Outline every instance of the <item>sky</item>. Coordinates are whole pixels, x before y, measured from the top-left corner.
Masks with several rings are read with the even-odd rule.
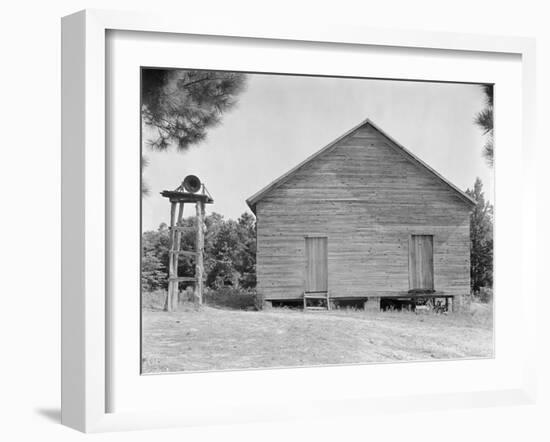
[[[486,163],[481,154],[486,139],[480,128],[473,123],[474,117],[484,106],[483,94],[479,85],[404,81],[291,76],[285,75],[247,74],[247,87],[238,98],[238,104],[223,116],[221,124],[209,130],[205,141],[183,152],[178,152],[175,146],[164,152],[153,152],[144,143],[143,152],[150,163],[144,172],[144,178],[152,192],[142,200],[142,223],[144,231],[155,229],[163,222],[168,223],[170,209],[168,200],[160,196],[161,190],[174,190],[188,174],[198,175],[214,198],[214,204],[207,205],[207,213],[216,212],[235,220],[244,212],[250,212],[245,200],[312,154],[367,118],[462,190],[472,188],[476,177],[481,177],[487,200],[494,201],[494,184],[493,171]],[[184,216],[194,215],[194,206],[184,210]],[[151,134],[146,129],[142,135],[145,142]]]

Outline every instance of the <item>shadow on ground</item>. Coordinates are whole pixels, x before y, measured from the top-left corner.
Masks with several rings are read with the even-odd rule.
[[[61,423],[61,410],[58,408],[37,408],[39,409],[35,409],[36,415],[37,414],[41,416],[45,419],[51,421],[49,422],[57,423]]]

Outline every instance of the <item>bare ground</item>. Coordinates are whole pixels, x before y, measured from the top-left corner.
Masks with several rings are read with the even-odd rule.
[[[303,312],[278,308],[267,312],[228,310],[204,307],[199,310],[188,308],[181,312],[169,313],[144,309],[142,321],[142,366],[145,373],[302,366],[466,358],[493,357],[492,313],[487,306],[480,306],[467,313],[446,315],[416,314],[409,312],[370,312],[360,311]]]

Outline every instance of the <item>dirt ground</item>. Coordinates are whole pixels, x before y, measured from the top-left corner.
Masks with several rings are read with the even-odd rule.
[[[196,310],[192,307],[173,313],[144,309],[142,320],[142,372],[147,373],[302,366],[402,361],[414,361],[465,358],[484,358],[493,356],[493,330],[491,308],[486,305],[476,305],[467,313],[440,315],[431,313],[417,314],[410,312],[371,312],[361,311],[302,312],[298,310],[278,309],[267,311],[226,310],[207,307]]]

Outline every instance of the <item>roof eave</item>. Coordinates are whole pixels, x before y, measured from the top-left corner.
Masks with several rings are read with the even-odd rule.
[[[246,203],[250,209],[253,213],[255,216],[256,214],[256,204],[252,202],[250,198],[246,200]]]

